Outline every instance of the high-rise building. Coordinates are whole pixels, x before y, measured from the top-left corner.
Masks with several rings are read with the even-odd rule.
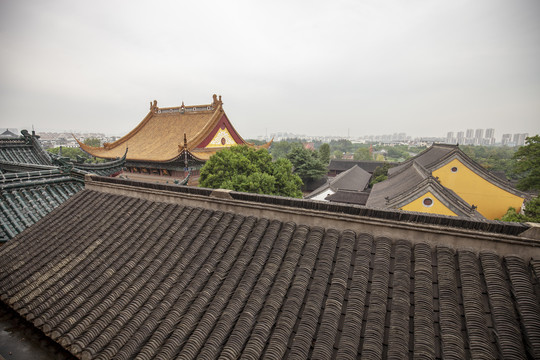
[[[504,134],[502,135],[502,139],[501,141],[502,145],[507,145],[511,142],[512,138],[512,135],[510,134]]]
[[[525,144],[525,140],[527,136],[528,138],[528,133],[520,133],[518,134],[514,134],[513,139],[514,146],[522,146]]]
[[[482,138],[483,140],[483,136],[484,130],[482,129],[477,129],[475,130],[474,143],[476,145],[482,145],[483,143]]]
[[[495,133],[495,129],[491,128],[489,128],[485,130],[484,145],[491,145],[495,144],[495,139],[494,135]]]
[[[457,143],[460,144],[464,144],[465,142],[464,132],[463,131],[459,131],[457,134]]]
[[[453,132],[449,132],[447,133],[446,142],[447,144],[451,144],[455,143],[454,133]]]
[[[474,130],[472,129],[467,129],[466,132],[465,140],[465,144],[473,144],[474,142]]]

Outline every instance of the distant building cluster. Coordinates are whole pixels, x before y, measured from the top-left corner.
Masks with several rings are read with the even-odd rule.
[[[448,132],[446,138],[446,143],[450,144],[471,145],[482,145],[487,146],[494,145],[517,146],[523,146],[525,143],[525,139],[528,135],[527,133],[509,134],[503,134],[502,137],[501,142],[497,142],[495,136],[495,129],[491,128],[486,129],[468,129],[465,131],[460,131],[456,133],[452,132]]]
[[[354,143],[375,143],[389,145],[404,144],[412,146],[425,146],[430,145],[434,142],[444,142],[444,138],[440,137],[413,137],[402,132],[398,133],[378,135],[348,136],[319,136],[282,132],[278,132],[268,135],[262,135],[257,137],[257,140],[266,141],[272,140],[276,141],[280,141],[292,139],[301,139],[308,142],[320,141],[328,143],[333,140],[348,140]]]
[[[102,133],[78,133],[56,132],[39,132],[38,135],[40,136],[42,144],[46,148],[54,148],[59,146],[77,148],[79,146],[74,137],[74,136],[84,142],[84,140],[92,138],[96,138],[100,140],[101,144],[109,142],[113,142],[117,140],[117,137],[109,137]]]

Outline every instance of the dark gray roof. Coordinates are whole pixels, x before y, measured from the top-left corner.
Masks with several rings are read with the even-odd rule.
[[[366,206],[381,208],[385,208],[387,202],[386,198],[392,198],[407,191],[415,187],[430,176],[424,169],[414,162],[409,162],[405,165],[399,167],[400,169],[399,173],[394,172],[393,175],[390,175],[387,180],[374,184],[369,198]]]
[[[310,198],[328,189],[330,189],[335,192],[339,190],[362,191],[368,186],[371,178],[371,174],[356,165],[347,170],[341,173],[334,177],[329,177],[327,183],[315,190],[306,197]]]
[[[526,260],[516,256],[501,256],[489,250],[478,253],[466,250],[455,250],[443,244],[437,246],[385,237],[386,231],[354,232],[345,228],[334,229],[256,217],[171,203],[163,203],[84,189],[8,244],[0,247],[0,298],[72,353],[83,359],[100,358],[132,359],[137,355],[143,358],[276,358],[396,358],[413,356],[433,358],[540,358],[540,298],[536,287],[539,281],[540,263],[538,259]]]
[[[356,165],[368,172],[372,174],[376,168],[382,166],[386,164],[392,164],[392,163],[377,161],[366,161],[348,160],[332,159],[329,164],[328,169],[330,171],[338,171],[340,172],[345,171]]]
[[[28,227],[35,223],[74,194],[83,189],[84,183],[75,179],[68,174],[63,173],[60,169],[55,168],[50,170],[4,174],[0,174],[0,242],[4,242],[14,237]]]
[[[342,190],[338,190],[336,193],[329,195],[324,199],[328,201],[350,204],[365,205],[369,197],[370,193],[366,191],[358,192],[359,191]]]
[[[400,171],[407,165],[414,161],[426,168],[429,168],[430,166],[449,154],[459,149],[457,145],[444,144],[440,144],[434,143],[433,145],[419,154],[405,161],[398,166],[392,168],[388,170],[388,174],[391,175],[395,173]]]
[[[41,146],[37,138],[25,132],[24,135],[16,138],[0,139],[0,161],[30,164],[47,165],[52,165],[51,160],[49,156]]]
[[[0,134],[0,138],[15,138],[19,136],[17,135],[9,130],[10,129],[6,129],[5,131]]]

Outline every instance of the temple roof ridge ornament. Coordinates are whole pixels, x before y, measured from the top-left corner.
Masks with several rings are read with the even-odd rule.
[[[157,100],[153,100],[153,104],[151,101],[150,103],[150,111],[153,112],[157,112],[158,108],[159,109],[157,105]]]

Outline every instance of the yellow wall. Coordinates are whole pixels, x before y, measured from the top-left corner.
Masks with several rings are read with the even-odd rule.
[[[421,212],[435,214],[454,216],[458,216],[457,215],[437,199],[433,195],[431,192],[428,192],[423,195],[404,206],[400,208],[403,210]],[[430,208],[423,205],[423,199],[427,197],[433,199],[433,204]]]
[[[236,141],[233,138],[227,128],[223,129],[219,129],[212,140],[209,143],[206,147],[209,148],[222,147],[227,146],[227,147],[235,145],[237,145]],[[225,139],[224,143],[221,139]]]
[[[481,177],[458,160],[454,159],[449,163],[431,173],[434,177],[438,177],[442,185],[452,190],[468,203],[477,206],[477,211],[488,219],[494,219],[502,217],[507,211],[509,207],[513,207],[519,210],[523,203],[524,199],[508,192],[502,189]],[[456,167],[459,170],[455,173],[451,171],[452,167]]]

